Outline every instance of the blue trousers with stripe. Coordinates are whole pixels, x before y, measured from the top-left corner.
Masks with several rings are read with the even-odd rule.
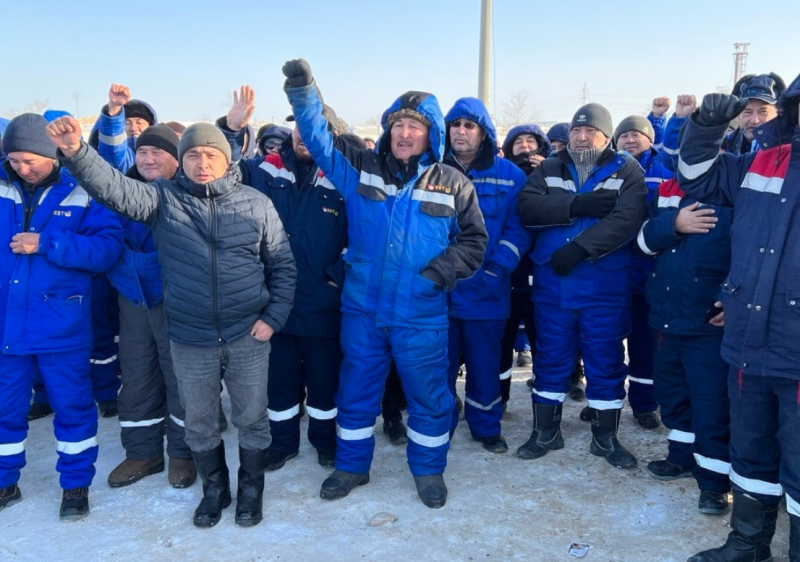
[[[455,403],[447,383],[447,332],[396,327],[390,328],[377,328],[375,319],[364,315],[344,313],[342,320],[341,342],[344,355],[340,373],[339,387],[335,400],[338,411],[336,419],[337,435],[336,469],[361,474],[369,471],[373,456],[375,442],[373,433],[376,419],[381,412],[381,402],[391,359],[394,359],[408,402],[408,437],[407,454],[409,467],[413,475],[420,476],[443,473],[446,466],[451,416]]]
[[[448,383],[455,399],[457,377],[462,355],[466,366],[465,397],[464,414],[473,438],[478,439],[501,434],[502,402],[499,376],[500,368],[501,342],[506,322],[505,320],[478,320],[462,319],[451,316],[448,334],[448,350],[449,360]],[[458,421],[458,410],[454,409],[451,424],[451,434],[455,431]]]
[[[732,368],[729,373],[728,384],[731,418],[731,482],[734,489],[748,494],[764,503],[772,505],[779,503],[782,493],[786,492],[787,508],[790,515],[800,516],[800,380],[782,377],[750,375]]]
[[[640,412],[654,411],[658,408],[653,382],[654,356],[655,352],[653,346],[654,334],[648,323],[649,307],[644,294],[633,293],[632,297],[631,318],[631,331],[627,339],[627,349],[629,358],[628,369],[629,382],[628,393],[629,402],[633,411]]]
[[[66,490],[91,485],[95,472],[94,464],[97,458],[97,409],[93,400],[89,364],[91,351],[89,347],[67,352],[30,355],[10,355],[0,354],[0,383],[0,487],[6,487],[19,481],[21,469],[26,465],[24,445],[28,430],[27,412],[30,406],[32,380],[34,373],[39,373],[51,398],[50,403],[55,413],[53,424],[58,454],[56,468],[60,474],[60,486]]]
[[[728,366],[720,357],[722,335],[692,336],[657,333],[655,344],[655,367],[654,371],[655,389],[661,408],[662,421],[669,430],[667,460],[673,463],[693,468],[693,474],[700,490],[724,493],[730,490],[729,474],[730,466],[729,444],[730,440],[730,422],[727,389]]]

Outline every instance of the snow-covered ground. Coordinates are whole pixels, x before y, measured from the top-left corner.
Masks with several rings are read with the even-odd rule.
[[[666,431],[646,432],[636,425],[628,409],[623,416],[620,438],[639,458],[639,469],[624,472],[589,454],[590,426],[577,418],[583,403],[566,403],[562,425],[567,447],[534,461],[521,461],[511,453],[528,438],[531,423],[530,402],[523,369],[515,369],[510,407],[504,419],[504,433],[512,450],[507,455],[492,455],[471,439],[463,421],[454,438],[445,475],[450,493],[446,507],[438,510],[427,509],[418,499],[405,460],[405,448],[392,446],[381,432],[380,419],[376,428],[376,451],[369,485],[355,489],[346,499],[329,503],[318,498],[319,486],[329,471],[318,466],[314,450],[305,442],[298,457],[266,478],[264,522],[246,530],[233,525],[233,506],[225,511],[221,523],[212,529],[196,529],[190,519],[201,494],[199,482],[185,491],[170,488],[164,472],[122,489],[109,489],[105,479],[123,456],[116,419],[100,419],[100,454],[95,482],[90,495],[91,513],[85,520],[73,523],[58,521],[60,495],[50,417],[32,422],[27,445],[29,458],[20,483],[24,501],[0,512],[0,561],[116,562],[193,561],[454,561],[521,560],[539,562],[576,560],[567,552],[572,542],[591,544],[586,561],[660,562],[683,561],[698,550],[721,544],[728,532],[727,517],[709,517],[696,512],[698,489],[691,478],[665,484],[647,476],[646,462],[664,456]],[[788,545],[787,515],[782,511],[774,545],[777,562],[785,562]],[[224,433],[232,476],[238,463],[234,428]],[[395,515],[398,521],[371,528],[369,521],[381,511]]]

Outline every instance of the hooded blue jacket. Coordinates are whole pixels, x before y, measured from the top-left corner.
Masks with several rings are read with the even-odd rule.
[[[499,157],[496,130],[483,103],[479,99],[467,97],[459,99],[445,117],[446,134],[445,141],[446,154],[444,162],[463,172],[473,182],[489,238],[483,263],[480,270],[472,277],[459,284],[450,294],[450,315],[465,319],[508,319],[510,308],[510,290],[509,277],[516,268],[522,255],[528,251],[530,244],[530,236],[521,223],[516,208],[518,195],[525,183],[526,177],[519,167],[509,161]],[[464,170],[451,150],[449,124],[457,119],[467,119],[479,124],[486,134],[474,161]]]
[[[105,161],[124,174],[135,164],[135,138],[127,135],[125,131],[126,116],[124,106],[118,115],[112,116],[108,115],[108,108],[106,104],[102,109],[99,117],[93,127],[90,137],[89,144],[94,147]],[[154,118],[154,123],[158,123],[157,113],[147,102],[132,99],[131,102],[136,102],[146,107],[152,114]]]
[[[471,276],[480,266],[486,248],[487,238],[473,184],[458,171],[441,163],[445,133],[442,115],[436,97],[423,92],[409,92],[397,99],[382,117],[383,134],[375,151],[359,150],[344,143],[335,143],[322,112],[322,107],[313,82],[306,86],[286,89],[300,133],[313,159],[344,198],[348,216],[348,250],[346,254],[346,276],[342,297],[342,312],[368,315],[380,329],[396,326],[416,329],[447,330],[449,324],[446,293],[441,288],[453,289],[457,280]],[[404,164],[395,159],[390,150],[389,115],[404,108],[415,110],[430,122],[428,151]]]
[[[123,232],[115,215],[92,200],[64,168],[58,170],[58,178],[52,185],[39,187],[32,197],[7,162],[0,169],[0,337],[3,353],[13,355],[59,352],[92,346],[91,285],[93,274],[103,273],[116,262],[122,249]],[[40,235],[38,253],[22,255],[12,253],[9,247],[13,236],[23,232],[35,232]]]

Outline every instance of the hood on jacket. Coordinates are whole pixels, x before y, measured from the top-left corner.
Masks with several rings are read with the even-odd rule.
[[[273,124],[267,126],[263,126],[257,131],[256,138],[257,147],[261,154],[265,154],[265,144],[268,139],[273,138],[277,139],[281,143],[289,137],[291,136],[292,132],[289,128]]]
[[[561,122],[554,125],[548,130],[547,134],[548,140],[553,141],[559,141],[568,144],[569,142],[570,124],[565,122]]]
[[[514,142],[519,135],[526,134],[532,135],[537,139],[540,149],[544,146],[545,150],[541,155],[545,157],[549,156],[552,151],[552,144],[547,136],[537,124],[523,124],[512,128],[508,133],[502,146],[504,157],[508,159],[512,156]]]
[[[429,151],[435,161],[441,162],[444,156],[445,134],[445,128],[443,116],[437,99],[433,94],[417,91],[409,91],[398,97],[383,114],[381,120],[383,131],[375,149],[380,154],[387,154],[391,152],[390,130],[388,126],[388,116],[402,109],[412,109],[426,117],[430,123],[429,140],[430,146]]]
[[[482,143],[475,161],[483,161],[489,163],[499,151],[496,129],[483,102],[473,97],[465,97],[457,100],[445,117],[446,132],[445,137],[445,154],[449,154],[451,150],[449,124],[458,119],[466,119],[478,123],[486,133],[486,137]]]
[[[754,131],[754,138],[762,148],[770,148],[786,142],[791,138],[798,126],[798,105],[800,101],[800,74],[781,93],[778,99],[778,117],[766,123]]]
[[[90,133],[88,143],[92,148],[97,149],[98,145],[98,122],[96,121],[93,125]],[[158,120],[157,115],[153,107],[148,103],[141,100],[133,99],[127,103],[134,103],[142,106],[152,114],[154,119],[152,124],[158,124]],[[127,140],[129,148],[135,152],[135,139],[129,137]]]

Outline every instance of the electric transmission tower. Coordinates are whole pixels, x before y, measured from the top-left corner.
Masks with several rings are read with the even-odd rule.
[[[746,71],[746,64],[747,60],[749,43],[734,43],[735,51],[733,54],[734,58],[734,85],[738,82],[741,77],[745,75]]]

